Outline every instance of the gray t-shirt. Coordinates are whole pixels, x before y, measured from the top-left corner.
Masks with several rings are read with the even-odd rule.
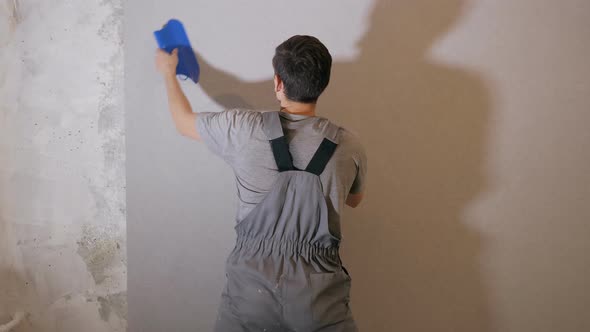
[[[197,129],[208,149],[225,160],[232,168],[236,178],[238,201],[236,221],[241,221],[260,202],[271,188],[278,174],[278,169],[274,159],[268,138],[263,131],[262,112],[242,109],[234,109],[220,112],[198,112],[196,124]],[[338,223],[348,193],[360,193],[364,187],[367,161],[364,149],[355,135],[341,127],[338,134],[339,143],[337,148],[320,177],[326,199],[328,204],[330,224]],[[305,169],[323,139],[322,130],[329,120],[319,116],[306,116],[280,112],[281,123],[288,143],[294,166],[299,169]]]

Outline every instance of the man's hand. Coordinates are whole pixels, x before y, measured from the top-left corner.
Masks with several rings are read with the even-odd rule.
[[[178,49],[174,49],[170,55],[165,51],[158,48],[156,51],[155,62],[157,70],[164,76],[176,76],[176,68],[178,64]]]

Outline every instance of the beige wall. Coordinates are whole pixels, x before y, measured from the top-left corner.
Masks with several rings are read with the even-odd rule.
[[[248,2],[218,1],[205,4],[178,0],[167,2],[130,1],[126,12],[128,68],[127,72],[129,248],[131,262],[151,257],[130,267],[130,330],[148,331],[174,327],[176,331],[209,330],[223,283],[223,259],[232,245],[235,192],[231,170],[199,144],[178,137],[166,111],[163,85],[153,70],[153,38],[144,31],[149,27],[157,28],[171,16],[184,20],[203,65],[202,85],[183,84],[196,111],[220,110],[226,107],[247,105],[274,110],[270,61],[274,46],[294,33],[316,34],[334,53],[333,79],[319,105],[318,113],[358,133],[368,152],[369,172],[366,199],[358,209],[345,209],[343,258],[353,277],[353,310],[362,331],[453,332],[575,332],[590,331],[590,115],[590,1],[493,0],[349,1]]]
[[[371,20],[382,32],[369,33],[361,45],[381,44],[365,51],[357,64],[335,69],[336,80],[322,106],[330,110],[326,113],[357,130],[368,147],[370,183],[366,203],[359,209],[349,212],[345,253],[355,272],[354,307],[365,331],[429,331],[578,332],[590,330],[590,115],[590,1],[513,1],[481,0],[460,5],[459,1],[406,1],[407,5],[380,4]],[[336,92],[345,90],[347,85],[358,100],[338,99]]]

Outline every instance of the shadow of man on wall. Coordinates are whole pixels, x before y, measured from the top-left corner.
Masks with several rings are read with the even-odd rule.
[[[484,247],[482,235],[468,225],[466,215],[468,205],[487,189],[484,169],[485,141],[489,111],[489,101],[484,81],[476,72],[435,62],[427,57],[430,49],[437,40],[445,35],[467,8],[464,0],[381,1],[375,4],[370,20],[370,27],[360,42],[360,56],[352,62],[334,62],[330,84],[318,104],[318,115],[326,117],[358,134],[366,149],[368,160],[367,196],[358,209],[347,209],[343,221],[343,258],[353,276],[352,307],[361,331],[447,331],[484,332],[492,330],[492,320],[479,257]],[[272,79],[259,82],[245,82],[206,63],[199,54],[202,71],[201,87],[213,99],[225,108],[244,107],[267,110],[278,110],[278,104],[274,97]]]

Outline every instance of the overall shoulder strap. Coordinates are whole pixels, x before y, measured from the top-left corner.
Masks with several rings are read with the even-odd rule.
[[[321,143],[319,147],[316,151],[310,162],[306,168],[305,171],[318,175],[322,173],[326,166],[336,149],[339,141],[338,138],[339,127],[335,125],[328,121],[326,126],[324,129],[324,138]]]
[[[287,141],[282,128],[280,120],[280,116],[278,111],[274,111],[270,112],[262,112],[263,120],[263,129],[270,142],[275,161],[277,165],[279,172],[290,170],[295,170],[290,152],[289,151]]]
[[[270,111],[268,112],[262,112],[263,122],[263,128],[264,132],[270,141],[282,136],[284,136],[283,130],[281,125],[279,113],[276,111]]]

